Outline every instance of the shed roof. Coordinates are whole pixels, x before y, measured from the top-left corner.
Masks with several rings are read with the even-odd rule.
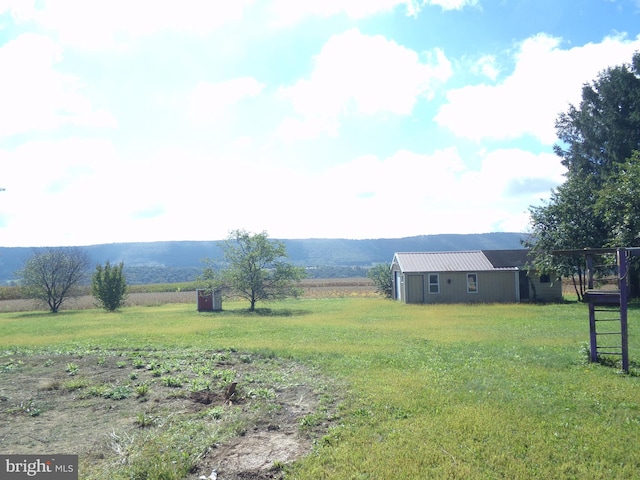
[[[528,261],[530,261],[529,255],[530,251],[527,249],[516,249],[512,250],[481,250],[495,268],[517,267],[521,268],[526,266]]]
[[[461,271],[466,272],[504,270],[514,270],[524,265],[519,263],[522,259],[522,254],[502,255],[498,254],[486,255],[486,251],[478,250],[474,251],[442,252],[399,252],[394,255],[394,261],[398,263],[401,270],[406,273],[419,272],[448,272]],[[501,251],[505,253],[514,251]],[[489,258],[493,258],[494,264]]]

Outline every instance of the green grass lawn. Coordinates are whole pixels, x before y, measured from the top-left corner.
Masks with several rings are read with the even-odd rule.
[[[526,478],[640,478],[640,398],[638,309],[629,309],[631,374],[621,374],[617,368],[587,363],[584,348],[588,341],[588,308],[582,304],[536,305],[415,306],[370,297],[333,299],[293,300],[269,305],[271,310],[253,314],[246,313],[245,304],[226,302],[221,313],[197,313],[194,305],[177,304],[152,307],[130,307],[112,315],[96,310],[57,313],[0,313],[0,350],[71,349],[86,346],[108,349],[177,349],[193,351],[223,349],[262,353],[302,362],[315,367],[345,386],[336,421],[308,456],[287,469],[287,478],[321,479]]]

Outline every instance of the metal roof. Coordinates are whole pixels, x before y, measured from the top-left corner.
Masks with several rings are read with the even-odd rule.
[[[513,249],[511,250],[482,250],[483,253],[495,268],[515,267],[519,267],[521,268],[526,266],[528,262],[532,260],[529,256],[530,251],[527,249]]]
[[[493,265],[482,251],[478,250],[476,251],[442,252],[399,252],[394,255],[394,261],[397,262],[400,268],[404,273],[421,272],[448,272],[461,271],[465,272],[503,270],[514,270],[517,266],[503,266],[497,267]]]

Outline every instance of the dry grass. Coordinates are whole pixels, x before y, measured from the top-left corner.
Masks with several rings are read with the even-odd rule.
[[[304,298],[331,298],[354,297],[378,297],[372,280],[365,278],[335,278],[333,279],[306,279],[301,282],[301,286]]]

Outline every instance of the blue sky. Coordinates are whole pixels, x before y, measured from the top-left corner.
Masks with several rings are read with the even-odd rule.
[[[555,117],[580,100],[581,86],[609,66],[627,63],[640,48],[640,1],[636,0],[293,0],[175,1],[0,0],[0,188],[0,246],[84,245],[130,241],[185,240],[218,240],[237,228],[268,232],[272,238],[392,238],[423,234],[527,231],[529,205],[540,205],[563,180],[563,169],[553,151]]]

